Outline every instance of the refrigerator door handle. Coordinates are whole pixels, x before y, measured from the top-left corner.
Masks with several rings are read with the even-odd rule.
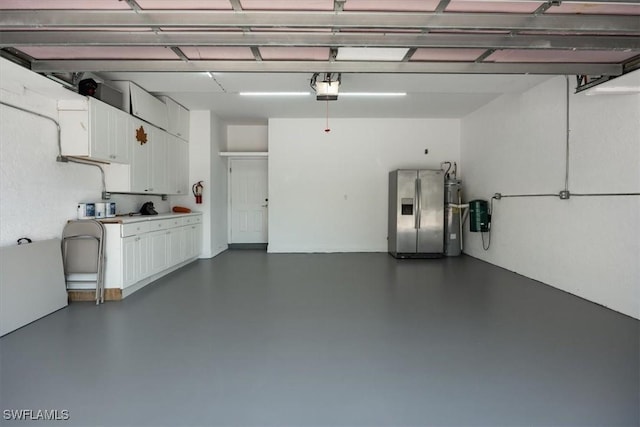
[[[416,229],[420,229],[421,225],[421,192],[422,194],[421,185],[421,180],[418,178],[415,185],[416,190],[415,201],[415,227]]]

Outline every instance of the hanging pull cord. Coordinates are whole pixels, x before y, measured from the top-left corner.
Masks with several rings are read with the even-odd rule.
[[[328,134],[331,130],[329,126],[329,102],[327,99],[326,104],[326,126],[324,131]]]

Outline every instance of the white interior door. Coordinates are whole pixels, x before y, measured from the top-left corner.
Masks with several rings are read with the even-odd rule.
[[[268,186],[267,159],[231,159],[230,164],[230,192],[231,222],[230,243],[268,243]]]

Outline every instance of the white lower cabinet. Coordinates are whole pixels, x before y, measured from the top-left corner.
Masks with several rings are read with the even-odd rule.
[[[149,276],[150,274],[149,252],[150,242],[149,236],[145,234],[128,236],[122,239],[122,287],[125,288]],[[109,255],[107,252],[107,259],[109,259]]]
[[[167,239],[168,261],[171,264],[177,264],[181,262],[187,258],[185,250],[185,227],[181,227],[173,229],[167,231]]]
[[[150,255],[150,260],[151,274],[154,274],[166,269],[168,266],[167,233],[166,231],[156,231],[158,232],[149,233],[149,243],[150,247],[149,251]]]
[[[139,276],[138,257],[139,259],[140,250],[137,243],[141,238],[137,236],[132,236],[122,239],[122,251],[123,249],[122,258],[123,262],[122,267],[122,271],[123,287],[126,287],[136,282]]]
[[[173,215],[169,218],[150,219],[122,224],[105,223],[105,227],[107,231],[106,251],[105,288],[123,288],[123,296],[142,287],[176,268],[186,261],[195,259],[199,255],[202,239],[201,215]]]

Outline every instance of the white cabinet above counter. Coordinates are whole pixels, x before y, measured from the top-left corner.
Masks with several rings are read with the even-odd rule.
[[[188,154],[188,143],[138,119],[132,117],[130,121],[131,125],[127,134],[127,142],[131,147],[131,161],[129,165],[120,165],[112,164],[104,166],[106,187],[106,191],[117,193],[162,194],[178,195],[187,194],[189,189],[188,182],[189,159]]]
[[[145,95],[140,95],[140,99],[150,97],[156,100],[148,104],[158,106],[157,101],[165,111],[169,108],[173,111],[171,133],[151,123],[112,106],[92,97],[70,100],[62,100],[58,102],[58,108],[61,133],[61,155],[104,163],[103,168],[105,175],[105,191],[115,193],[129,193],[167,195],[180,195],[189,193],[189,165],[188,144],[189,112],[170,98],[164,96],[164,102],[143,91]],[[129,82],[120,82],[130,89],[126,97],[143,90]]]
[[[115,108],[94,98],[87,98],[80,100],[62,100],[58,102],[59,118],[61,137],[61,155],[81,157],[98,161],[120,163],[130,163],[130,148],[126,141],[126,137],[131,116],[125,112]]]
[[[189,111],[171,98],[166,96],[160,96],[159,98],[165,103],[168,114],[168,123],[167,132],[183,140],[188,141],[189,139],[189,133],[190,115]]]
[[[167,129],[169,122],[169,115],[166,104],[161,100],[147,92],[139,86],[129,81],[114,81],[110,83],[123,93],[123,104],[124,110],[130,113],[134,116],[144,120],[162,129]]]

